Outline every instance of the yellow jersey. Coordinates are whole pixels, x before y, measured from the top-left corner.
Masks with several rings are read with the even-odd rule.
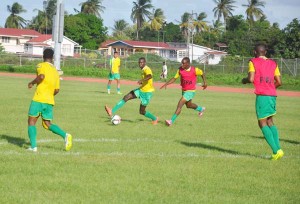
[[[146,92],[153,92],[155,90],[153,84],[153,78],[152,78],[148,80],[143,82],[143,83],[140,88],[141,91]],[[142,70],[142,79],[143,79],[148,75],[152,75],[153,77],[152,70],[147,66],[145,66]]]
[[[111,72],[115,74],[119,73],[120,63],[120,58],[118,57],[116,58],[112,58],[111,61]]]
[[[54,105],[55,105],[54,97],[54,93],[55,89],[59,89],[60,87],[60,80],[58,72],[54,66],[54,65],[48,62],[42,62],[44,63],[39,63],[37,66],[37,75],[41,75],[42,74],[44,75],[44,79],[41,83],[37,85],[34,96],[32,100],[38,102]]]

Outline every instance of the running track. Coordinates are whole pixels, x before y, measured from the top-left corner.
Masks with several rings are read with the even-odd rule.
[[[228,87],[212,86],[208,86],[206,90],[208,91],[219,92],[241,93],[248,93],[253,94],[253,88],[240,88]],[[107,79],[90,78],[76,77],[71,77],[67,76],[62,78],[64,79],[62,80],[71,81],[91,82],[96,83],[107,83]],[[31,78],[33,79],[36,75],[32,74],[16,73],[0,72],[0,76],[7,76],[25,78]],[[299,97],[300,97],[300,92],[296,91],[288,91],[278,90],[277,92],[278,96]],[[126,80],[122,80],[121,82],[122,84],[131,85],[137,85],[137,82],[133,81]],[[180,88],[180,84],[170,84],[172,85],[168,85],[168,88]],[[163,82],[154,82],[154,86],[158,88],[164,84]],[[202,87],[198,87],[199,91]]]

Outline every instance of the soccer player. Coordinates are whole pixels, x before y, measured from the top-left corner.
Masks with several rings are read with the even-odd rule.
[[[174,77],[172,78],[162,86],[161,85],[160,89],[165,88],[170,84],[174,83],[179,76],[181,79],[182,92],[182,96],[179,101],[175,112],[170,120],[166,120],[166,125],[171,126],[175,121],[180,113],[183,106],[184,104],[188,108],[194,109],[194,110],[198,111],[198,115],[201,117],[205,111],[205,107],[201,107],[191,102],[195,94],[196,87],[197,81],[197,76],[201,76],[203,81],[203,86],[202,84],[203,89],[207,89],[207,84],[205,75],[202,70],[196,67],[191,66],[190,64],[190,60],[187,56],[182,59],[182,65],[178,70]]]
[[[151,69],[146,65],[146,61],[144,57],[140,57],[138,62],[139,66],[142,71],[141,73],[142,77],[141,78],[138,82],[141,86],[138,88],[131,91],[120,100],[113,108],[113,109],[109,108],[106,104],[105,108],[106,112],[111,118],[116,112],[118,110],[128,101],[132,99],[139,98],[141,102],[140,104],[139,113],[152,120],[152,124],[155,125],[158,123],[159,118],[155,116],[151,113],[145,110],[150,101],[153,95],[153,91],[155,90],[153,84],[153,75]]]
[[[116,80],[117,82],[117,93],[120,94],[121,94],[120,89],[120,64],[121,62],[119,57],[119,53],[116,51],[114,52],[114,56],[110,61],[110,63],[111,69],[108,77],[109,79],[107,86],[107,90],[108,94],[110,94],[111,84],[112,80]]]
[[[58,126],[51,123],[53,116],[53,106],[55,105],[54,96],[59,93],[60,85],[60,81],[58,72],[53,64],[53,59],[54,51],[50,48],[46,48],[43,53],[44,62],[37,64],[37,76],[35,79],[28,83],[28,88],[31,89],[36,83],[37,85],[34,96],[32,100],[29,108],[28,117],[28,134],[30,141],[31,146],[28,150],[32,151],[37,152],[37,141],[36,143],[37,131],[35,125],[40,115],[42,118],[42,124],[45,129],[49,130],[63,138],[65,143],[65,150],[68,151],[72,148],[72,136],[64,131]]]
[[[271,148],[273,152],[271,159],[273,160],[277,160],[283,157],[284,153],[280,147],[279,136],[278,130],[273,121],[273,117],[276,113],[276,99],[277,97],[276,88],[282,85],[279,69],[276,62],[266,57],[267,50],[265,44],[257,44],[254,51],[255,57],[250,60],[249,65],[248,77],[242,79],[243,84],[249,83],[253,83],[255,88],[256,100],[256,113],[258,121],[258,124],[267,142]]]

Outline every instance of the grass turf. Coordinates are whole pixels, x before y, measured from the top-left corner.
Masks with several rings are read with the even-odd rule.
[[[57,96],[53,122],[74,136],[74,146],[70,152],[63,152],[63,140],[58,136],[42,128],[40,119],[37,124],[38,138],[38,153],[27,152],[25,148],[29,146],[27,132],[27,112],[34,90],[27,90],[28,79],[9,77],[0,77],[1,102],[0,131],[0,178],[1,182],[0,201],[4,203],[272,203],[297,203],[300,199],[300,145],[299,132],[300,128],[299,97],[278,97],[278,115],[274,118],[281,137],[281,145],[285,153],[283,160],[273,162],[268,159],[271,152],[258,127],[254,111],[255,96],[251,94],[223,93],[203,91],[198,91],[193,101],[208,108],[200,120],[195,112],[184,108],[174,125],[168,128],[164,125],[163,120],[171,118],[181,94],[179,89],[157,90],[147,110],[160,117],[161,121],[156,127],[146,118],[138,114],[139,100],[130,101],[116,113],[122,117],[122,123],[117,126],[112,125],[104,110],[105,103],[112,106],[122,97],[114,92],[115,83],[112,84],[112,95],[106,95],[106,84],[66,81],[62,81],[61,91]],[[125,93],[136,87],[123,85],[120,90]]]

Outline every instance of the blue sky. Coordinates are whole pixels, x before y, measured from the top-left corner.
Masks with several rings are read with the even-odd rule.
[[[176,23],[181,20],[181,15],[185,12],[193,12],[195,13],[206,12],[208,16],[206,20],[210,23],[215,20],[212,9],[216,6],[213,0],[151,0],[155,8],[161,8],[165,14],[167,22],[172,22]],[[267,18],[271,23],[278,22],[281,28],[283,28],[295,18],[300,19],[300,0],[265,0],[266,4],[265,8],[261,8],[267,16]],[[134,0],[103,0],[103,4],[106,8],[102,16],[105,26],[112,28],[115,20],[125,19],[130,24],[134,24],[130,19],[130,15]],[[9,14],[7,10],[7,5],[11,5],[15,2],[17,2],[23,6],[27,11],[26,13],[22,13],[21,16],[27,20],[31,20],[33,16],[38,14],[32,10],[37,9],[43,10],[43,0],[1,0],[0,11],[0,26],[4,28],[5,21]],[[65,10],[70,14],[74,13],[74,8],[80,10],[79,4],[86,0],[63,0],[65,6]],[[233,13],[235,15],[241,14],[245,16],[245,7],[240,6],[243,4],[248,4],[247,0],[236,0],[236,7]]]

